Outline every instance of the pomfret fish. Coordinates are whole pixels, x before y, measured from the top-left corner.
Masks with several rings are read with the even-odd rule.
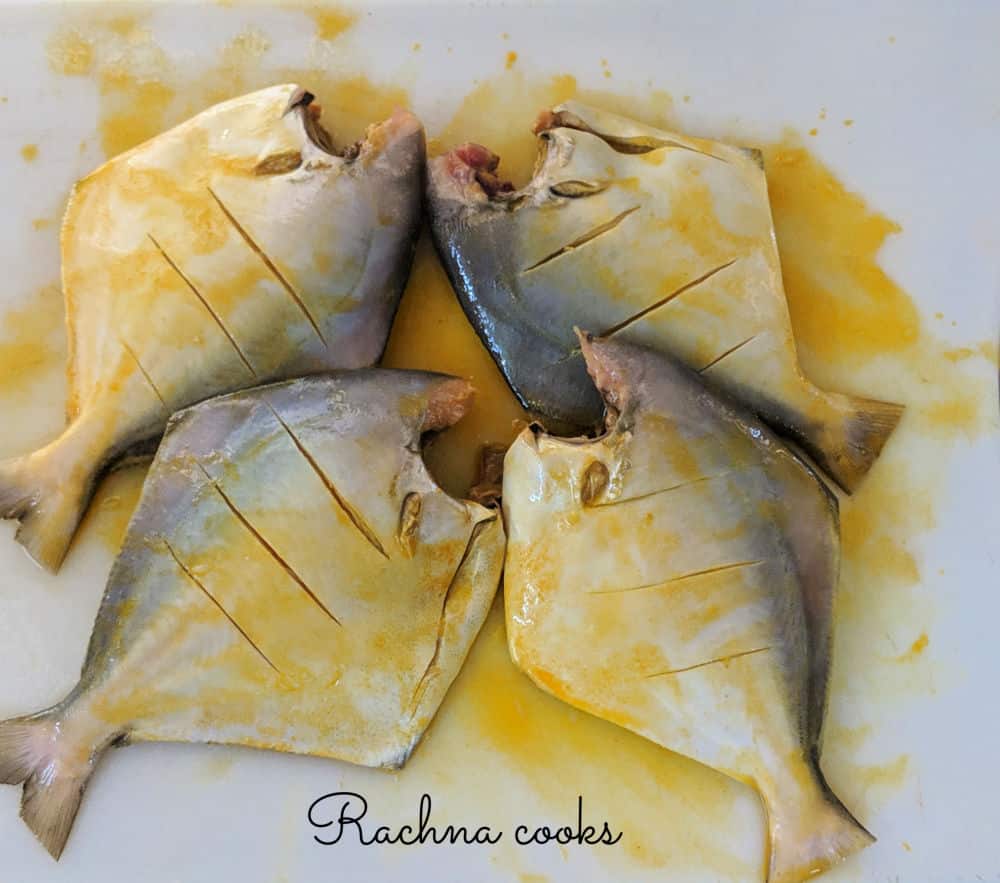
[[[316,376],[227,395],[184,410],[171,420],[107,584],[79,683],[61,703],[39,714],[0,723],[0,781],[24,785],[21,816],[53,855],[60,856],[86,784],[106,747],[136,740],[227,743],[336,758],[369,766],[402,766],[433,717],[488,613],[500,579],[505,539],[499,512],[449,497],[436,485],[420,457],[421,434],[453,425],[467,408],[472,388],[463,380],[428,373],[371,369]]]
[[[811,470],[750,414],[717,398],[690,369],[669,357],[621,341],[581,338],[584,357],[610,412],[607,433],[594,440],[562,439],[530,427],[515,440],[504,461],[503,504],[509,539],[504,586],[509,647],[514,662],[543,689],[569,703],[746,782],[758,790],[768,815],[770,883],[802,881],[873,841],[833,793],[818,766],[830,660],[832,601],[838,574],[839,548],[837,502]]]
[[[30,455],[0,464],[0,516],[21,519],[18,538],[36,560],[49,569],[58,569],[101,473],[136,447],[156,440],[172,412],[212,395],[321,370],[370,366],[380,357],[411,261],[420,214],[424,152],[424,132],[415,117],[403,111],[369,130],[365,142],[337,153],[323,127],[312,95],[290,83],[223,102],[105,164],[75,186],[62,226],[62,269],[69,341],[68,427],[57,440]]]
[[[496,175],[499,158],[479,145],[465,145],[429,163],[429,197],[435,241],[462,305],[524,406],[537,413],[576,426],[596,425],[602,404],[589,379],[572,331],[575,325],[673,353],[751,408],[778,431],[796,441],[848,493],[855,488],[881,450],[900,417],[900,406],[819,390],[800,371],[786,301],[763,168],[758,152],[666,132],[571,101],[541,116],[536,127],[541,142],[533,181],[516,193]]]

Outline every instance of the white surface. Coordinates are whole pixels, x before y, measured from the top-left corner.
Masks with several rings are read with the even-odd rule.
[[[674,4],[371,4],[343,48],[324,62],[406,85],[431,134],[445,122],[473,79],[498,74],[508,48],[519,52],[524,69],[540,73],[572,72],[586,85],[629,92],[653,86],[697,98],[681,109],[684,127],[694,133],[738,130],[748,135],[777,136],[786,124],[808,129],[823,105],[833,118],[853,117],[855,127],[829,126],[816,148],[852,187],[905,228],[883,252],[882,262],[929,316],[940,309],[957,323],[944,331],[958,343],[997,337],[1000,283],[1000,91],[1000,4],[884,2],[866,4],[775,2],[736,5],[692,0]],[[424,786],[417,765],[394,776],[311,759],[186,746],[141,746],[113,754],[96,777],[61,865],[52,863],[17,819],[17,789],[0,787],[0,881],[255,881],[516,880],[504,852],[472,848],[323,849],[313,844],[304,814],[312,798],[341,787],[365,792],[392,817],[412,816],[421,789],[429,787],[438,803],[478,807],[453,821],[492,823],[509,831],[520,821],[543,819],[528,790],[505,775],[500,762],[479,746],[456,744],[457,780]],[[946,470],[934,528],[911,545],[924,574],[948,574],[925,582],[914,600],[934,607],[933,651],[946,665],[935,688],[879,716],[878,744],[904,746],[911,759],[906,785],[865,818],[881,842],[823,880],[943,883],[1000,879],[996,799],[1000,786],[1000,717],[996,705],[1000,449],[996,432],[962,443],[943,465],[914,459],[915,468]],[[35,232],[30,219],[55,215],[72,181],[101,158],[94,136],[98,95],[93,79],[52,76],[45,59],[45,41],[66,13],[64,6],[0,6],[0,150],[0,251],[5,269],[0,304],[15,304],[55,277],[56,228]],[[12,524],[0,527],[0,717],[32,711],[60,698],[76,678],[109,559],[96,546],[76,555],[56,579],[38,573],[11,541]],[[298,63],[311,51],[313,23],[298,11],[179,4],[158,9],[147,25],[172,60],[195,69],[249,22],[268,31],[273,64]],[[62,401],[41,398],[17,414],[0,413],[0,454],[13,453],[35,438],[60,426]],[[523,850],[517,866],[560,880],[622,879],[580,852]],[[715,878],[668,867],[643,872],[643,880],[700,881]],[[25,165],[17,153],[26,141],[42,145],[39,160]],[[520,817],[499,796],[508,789],[525,795]],[[744,813],[748,837],[759,836],[753,814]],[[601,78],[600,58],[614,71],[613,83]],[[484,794],[497,793],[496,819]]]

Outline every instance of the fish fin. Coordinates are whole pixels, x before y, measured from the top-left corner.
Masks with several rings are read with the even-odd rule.
[[[23,784],[21,818],[55,860],[60,857],[74,822],[86,785],[93,770],[95,758],[103,748],[81,755],[76,751],[63,751],[68,736],[59,730],[59,719],[53,710],[0,722],[0,782],[7,784]]]
[[[91,496],[98,471],[80,467],[84,456],[77,441],[77,435],[72,425],[61,437],[46,447],[26,456],[0,462],[0,518],[14,518],[20,522],[15,537],[35,561],[47,570],[56,573],[64,559]]]
[[[836,394],[830,396],[830,413],[827,419],[801,429],[801,436],[797,439],[823,470],[848,494],[853,493],[875,461],[901,418],[904,407],[898,404],[858,397]]]
[[[800,883],[832,867],[851,855],[874,843],[876,838],[862,826],[827,785],[817,763],[813,759],[811,765],[810,787],[799,795],[799,799],[789,803],[786,799],[781,810],[778,803],[766,800],[770,841],[770,853],[767,883]]]

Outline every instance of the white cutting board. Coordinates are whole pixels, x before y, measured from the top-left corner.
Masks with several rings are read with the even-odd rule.
[[[966,373],[977,428],[963,433],[903,428],[884,459],[911,472],[913,497],[902,487],[892,516],[914,515],[903,549],[915,567],[913,584],[862,594],[866,574],[849,568],[851,616],[841,623],[831,708],[830,779],[880,840],[824,880],[941,883],[1000,879],[996,800],[1000,785],[996,626],[1000,613],[1000,462],[995,361],[954,354],[996,340],[1000,319],[1000,88],[1000,5],[991,2],[723,3],[400,3],[370,2],[341,36],[339,18],[288,6],[168,3],[139,10],[140,29],[117,23],[109,4],[0,4],[0,320],[0,341],[32,339],[32,310],[59,308],[52,294],[38,294],[58,278],[57,219],[71,182],[104,158],[100,131],[116,86],[62,46],[58,73],[48,58],[67,26],[110,34],[124,67],[168,65],[180,78],[239,64],[319,66],[404,86],[433,136],[475,82],[505,77],[509,51],[526,81],[569,72],[583,85],[634,94],[660,88],[673,94],[675,116],[689,132],[775,140],[787,125],[800,131],[814,153],[871,206],[902,224],[880,255],[881,264],[910,295],[940,344],[927,349],[927,362],[868,364],[855,386],[906,398],[935,383],[947,348]],[[17,819],[18,790],[0,786],[0,880],[114,883],[365,881],[571,880],[748,881],[759,879],[762,821],[752,794],[695,769],[651,783],[609,755],[606,776],[591,757],[572,775],[577,742],[566,732],[543,732],[559,773],[525,767],[465,726],[469,706],[490,696],[455,690],[409,768],[394,775],[325,761],[222,748],[147,745],[111,753],[94,779],[63,860],[54,864]],[[13,524],[0,525],[0,719],[58,701],[75,679],[111,558],[106,543],[82,542],[57,578],[40,573],[13,542]],[[497,847],[320,847],[305,818],[311,800],[337,789],[364,793],[374,822],[413,821],[421,792],[430,792],[441,823],[488,825],[507,833]],[[59,430],[63,405],[61,379],[31,366],[38,347],[26,346],[21,376],[0,377],[0,457],[24,452]],[[624,831],[622,847],[519,847],[512,843],[516,825],[572,822],[579,792],[597,822],[607,816]],[[841,367],[804,354],[813,375],[853,383]],[[648,750],[633,737],[602,734],[620,754]],[[642,857],[642,837],[663,847],[655,860]],[[744,857],[726,866],[709,859],[725,850]],[[721,801],[715,814],[702,799],[707,788]],[[521,110],[525,136],[537,106]],[[903,664],[913,641],[916,664]],[[688,848],[697,839],[704,862]],[[268,51],[253,49],[261,34]]]

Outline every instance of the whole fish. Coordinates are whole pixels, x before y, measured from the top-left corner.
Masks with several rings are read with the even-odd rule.
[[[770,883],[802,881],[874,840],[833,794],[818,765],[830,663],[832,599],[839,572],[838,503],[814,473],[756,419],[715,395],[689,368],[667,356],[617,340],[581,338],[584,358],[609,411],[607,433],[593,440],[560,438],[527,428],[511,446],[504,463],[503,506],[509,539],[504,586],[509,647],[514,662],[543,689],[569,703],[752,785],[760,794],[768,816]]]
[[[429,193],[432,227],[438,249],[463,307],[524,406],[537,413],[576,426],[595,425],[600,419],[602,402],[590,383],[572,330],[576,325],[673,353],[754,410],[775,429],[798,442],[845,491],[852,492],[872,464],[900,418],[901,406],[824,391],[803,376],[797,360],[760,154],[755,151],[666,132],[571,101],[542,115],[536,125],[541,149],[533,180],[518,192],[497,176],[499,158],[481,146],[467,144],[429,163]]]
[[[436,485],[420,457],[421,435],[456,423],[470,403],[471,387],[463,380],[427,373],[375,369],[322,375],[227,395],[184,410],[171,420],[149,474],[99,610],[80,681],[65,700],[40,714],[0,723],[0,782],[23,785],[22,818],[57,859],[68,837],[85,785],[106,748],[132,741],[214,742],[331,757],[369,766],[401,767],[430,722],[488,613],[500,579],[505,541],[499,512],[451,498]]]
[[[156,440],[173,411],[216,394],[317,371],[368,366],[380,357],[411,261],[420,214],[425,139],[419,121],[405,111],[370,129],[364,142],[336,152],[310,93],[291,83],[226,101],[110,161],[75,185],[62,226],[62,269],[69,341],[67,428],[57,440],[30,455],[0,464],[0,517],[21,519],[17,538],[41,565],[57,570],[102,472],[138,447]]]

